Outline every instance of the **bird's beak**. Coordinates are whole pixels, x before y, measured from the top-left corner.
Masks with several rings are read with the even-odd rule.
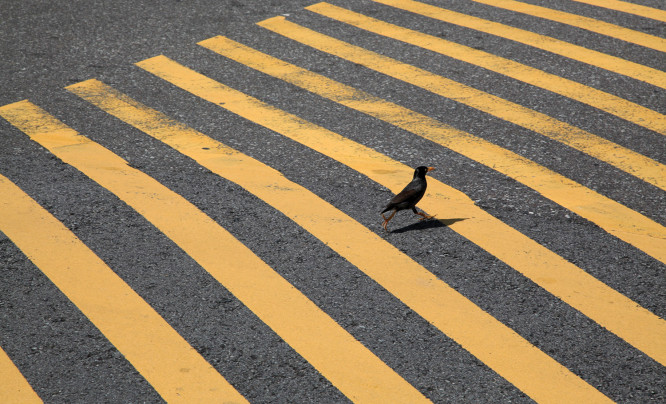
[[[427,173],[428,172],[435,170],[435,167],[428,167],[427,169]]]

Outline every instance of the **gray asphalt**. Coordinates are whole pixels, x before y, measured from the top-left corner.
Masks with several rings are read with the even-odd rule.
[[[666,266],[519,183],[447,149],[211,53],[195,43],[219,34],[437,119],[512,150],[666,225],[666,193],[591,157],[486,114],[281,37],[254,24],[277,14],[326,34],[381,53],[535,109],[666,163],[666,143],[663,136],[585,105],[469,65],[337,23],[302,9],[314,1],[163,1],[51,2],[6,0],[0,3],[0,106],[27,98],[81,133],[98,142],[193,203],[228,230],[433,402],[529,402],[529,398],[295,223],[238,186],[212,174],[189,159],[64,90],[67,85],[94,77],[142,102],[277,169],[378,234],[610,398],[620,402],[666,402],[666,369],[438,221],[416,223],[411,213],[398,213],[386,235],[378,213],[392,194],[363,175],[331,159],[176,88],[132,65],[160,53],[241,91],[368,146],[410,166],[437,166],[431,176],[466,193],[482,208],[661,317],[666,317]],[[251,402],[345,402],[347,398],[170,240],[119,199],[0,119],[0,174],[8,177],[74,232]],[[0,233],[0,344],[45,402],[160,402],[160,396],[92,324],[8,238]],[[590,85],[666,114],[666,92],[644,83],[505,40],[364,1],[334,0],[335,4],[378,18],[494,53]],[[427,2],[538,32],[663,70],[666,58],[658,52],[585,31],[469,2]],[[666,24],[563,0],[530,2],[597,18],[665,38]],[[663,2],[642,0],[641,4],[664,9]],[[438,218],[458,218],[455,212],[438,212]]]

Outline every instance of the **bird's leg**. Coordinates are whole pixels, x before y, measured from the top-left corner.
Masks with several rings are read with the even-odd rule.
[[[422,212],[419,212],[415,209],[417,208],[412,208],[413,212],[418,215],[423,216],[419,220],[431,219],[435,217],[434,215],[428,215]]]
[[[431,219],[435,217],[435,215],[428,215],[422,212],[419,212],[418,215],[422,216],[423,217],[418,220],[422,220]]]
[[[387,227],[388,223],[393,217],[397,212],[396,210],[393,210],[389,217],[387,219],[382,212],[381,216],[383,217],[384,221],[382,224],[382,225],[386,232],[387,231],[388,231]]]

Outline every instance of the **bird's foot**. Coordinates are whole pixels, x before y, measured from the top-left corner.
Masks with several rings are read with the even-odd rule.
[[[389,222],[393,217],[396,213],[397,211],[394,210],[388,218],[384,216],[383,212],[381,215],[384,220],[382,224],[382,226],[384,229],[384,230],[388,232],[388,228],[387,227]]]
[[[417,213],[421,216],[423,216],[419,219],[420,221],[424,220],[431,219],[435,218],[435,215],[428,215],[421,213]]]

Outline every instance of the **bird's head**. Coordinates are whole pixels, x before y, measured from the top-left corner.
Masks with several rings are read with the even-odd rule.
[[[425,178],[426,173],[436,169],[433,167],[420,166],[416,168],[414,174],[414,178],[418,177],[423,178]]]

